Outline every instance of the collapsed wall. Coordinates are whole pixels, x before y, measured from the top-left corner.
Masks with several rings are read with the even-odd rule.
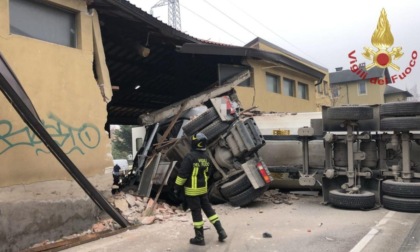
[[[75,181],[69,181],[57,180],[55,181],[40,182],[28,185],[20,185],[1,188],[0,193],[0,251],[19,251],[28,248],[33,245],[47,240],[52,241],[57,240],[62,237],[90,229],[93,224],[97,222],[97,218],[101,212],[94,202],[90,199]],[[110,190],[112,182],[112,176],[108,173],[89,178],[89,180],[102,195],[111,195]]]

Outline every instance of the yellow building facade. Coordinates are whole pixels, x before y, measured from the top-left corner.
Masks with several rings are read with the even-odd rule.
[[[110,99],[112,95],[111,86],[106,76],[102,81],[99,86],[93,68],[96,53],[96,63],[100,66],[100,55],[104,53],[100,46],[95,49],[94,38],[100,41],[100,34],[94,35],[94,26],[99,27],[94,13],[89,13],[84,0],[46,0],[38,2],[19,0],[0,0],[0,52],[10,66],[31,100],[46,129],[63,150],[82,172],[86,176],[102,173],[106,167],[112,166],[111,143],[104,126],[107,116],[105,97]],[[0,113],[0,161],[2,168],[0,172],[0,187],[31,183],[40,181],[70,179],[70,176],[63,167],[26,125],[5,97],[1,94],[0,99],[1,108]],[[96,69],[97,73],[106,72],[106,67],[102,64],[102,70]],[[55,17],[54,21],[47,19]]]
[[[320,81],[306,73],[281,64],[266,60],[247,60],[252,69],[251,79],[248,86],[239,86],[235,88],[244,109],[255,107],[260,111],[269,112],[307,112],[320,111],[322,106],[330,104],[329,93],[329,81],[327,69],[291,53],[271,43],[260,38],[257,38],[244,46],[282,55],[293,61],[298,62],[325,74],[324,79]]]
[[[350,70],[342,70],[340,67],[336,72],[330,73],[332,100],[332,106],[338,106],[352,104],[369,105],[386,103],[384,96],[387,85],[384,81],[390,76],[385,68],[378,68],[376,67],[365,71],[365,75],[360,76]],[[364,68],[363,62],[360,68]]]

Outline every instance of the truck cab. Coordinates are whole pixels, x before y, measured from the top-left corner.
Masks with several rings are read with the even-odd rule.
[[[177,118],[169,118],[148,127],[146,131],[144,144],[135,157],[132,172],[123,181],[123,187],[134,188],[141,195],[148,196],[162,185],[164,195],[174,201],[173,187],[179,166],[185,156],[191,149],[190,139],[192,135],[201,132],[208,138],[207,152],[214,167],[214,171],[209,179],[209,199],[214,204],[228,202],[235,206],[244,206],[252,202],[267,190],[272,180],[271,175],[263,160],[258,153],[261,147],[265,145],[265,141],[253,118],[243,118],[240,113],[240,109],[237,102],[227,95],[213,98],[205,105],[199,106],[188,110]]]

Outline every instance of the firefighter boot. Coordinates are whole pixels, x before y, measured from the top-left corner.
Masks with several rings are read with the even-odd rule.
[[[220,242],[223,242],[227,237],[227,235],[225,231],[222,226],[220,221],[216,221],[214,224],[215,227],[219,236],[218,238]]]
[[[204,246],[205,244],[203,229],[203,227],[199,228],[194,228],[195,232],[195,237],[190,239],[190,243],[195,245],[199,245]]]

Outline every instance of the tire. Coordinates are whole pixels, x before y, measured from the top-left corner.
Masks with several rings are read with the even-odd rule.
[[[380,116],[383,117],[405,116],[415,116],[420,115],[420,102],[397,102],[393,103],[389,103],[383,104],[380,107]]]
[[[230,124],[229,122],[224,122],[219,119],[215,121],[202,130],[201,131],[207,138],[209,143],[210,142],[211,142],[221,134],[229,128]]]
[[[234,180],[230,182],[226,183],[222,185],[220,190],[223,196],[227,198],[229,198],[238,194],[246,190],[250,187],[252,186],[246,174],[247,173],[245,173],[241,175],[241,176]]]
[[[334,189],[336,190],[331,190],[329,193],[329,200],[331,204],[332,205],[338,208],[349,209],[370,209],[374,207],[375,205],[375,194],[371,192],[367,191],[363,191],[359,194],[349,194],[342,191],[344,190],[338,189]]]
[[[327,117],[328,119],[337,120],[365,120],[372,119],[373,117],[373,108],[368,106],[344,106],[342,107],[331,107],[327,109]]]
[[[420,182],[399,182],[392,180],[385,180],[382,184],[382,192],[386,195],[405,198],[420,198]]]
[[[217,182],[209,188],[209,192],[208,194],[210,203],[215,205],[220,204],[226,203],[227,201],[220,192],[220,187]]]
[[[214,107],[212,107],[201,114],[196,118],[190,121],[188,124],[184,125],[182,129],[187,136],[190,136],[196,133],[208,125],[212,122],[219,117]]]
[[[420,199],[406,198],[401,198],[385,195],[383,197],[382,203],[384,207],[385,208],[391,210],[405,212],[419,213],[420,211]]]
[[[389,118],[385,118],[380,120],[380,130],[385,131],[400,131],[419,130],[420,128],[420,117],[391,117]]]
[[[251,187],[237,195],[229,198],[229,202],[234,206],[238,206],[242,207],[247,205],[249,204],[264,193],[268,188],[268,186],[265,186],[257,189],[253,189],[255,188]]]

